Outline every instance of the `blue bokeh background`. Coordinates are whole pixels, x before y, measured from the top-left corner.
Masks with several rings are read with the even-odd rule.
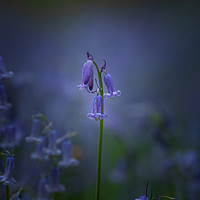
[[[102,188],[102,199],[133,199],[145,193],[145,187],[148,180],[154,194],[164,194],[182,199],[198,199],[200,182],[199,150],[200,112],[200,95],[199,91],[200,79],[199,35],[200,3],[196,1],[158,1],[73,1],[15,1],[3,2],[0,8],[1,29],[0,34],[0,54],[4,59],[8,69],[14,72],[14,77],[7,88],[8,98],[13,105],[12,118],[18,121],[24,136],[29,134],[31,126],[31,115],[40,112],[50,119],[61,136],[68,131],[77,131],[77,136],[71,139],[75,147],[75,153],[80,162],[79,167],[63,170],[61,180],[67,185],[67,192],[59,197],[62,199],[93,199],[95,191],[97,149],[98,135],[98,123],[86,118],[87,113],[91,111],[93,95],[78,90],[77,86],[81,81],[82,64],[87,60],[86,51],[90,52],[99,66],[103,66],[103,59],[107,60],[107,71],[112,75],[116,88],[122,91],[121,97],[105,102],[105,110],[109,117],[105,120],[104,133]],[[26,185],[32,196],[36,196],[37,186],[40,175],[41,166],[29,160],[29,156],[34,147],[22,141],[16,155],[16,170],[15,175],[18,183]],[[176,163],[175,168],[171,167],[172,163]]]

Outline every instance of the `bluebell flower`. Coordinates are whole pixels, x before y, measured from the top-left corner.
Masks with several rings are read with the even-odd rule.
[[[13,72],[9,71],[10,72],[7,71],[6,66],[4,62],[2,57],[0,55],[0,80],[3,79],[11,78],[13,76]]]
[[[79,89],[84,90],[82,89],[86,89],[90,94],[90,92],[93,88],[93,72],[94,74],[93,69],[94,65],[92,60],[88,60],[86,61],[88,62],[84,63],[82,71],[82,81],[80,85],[78,85]]]
[[[63,142],[62,145],[62,161],[59,162],[59,166],[63,167],[74,166],[78,165],[79,163],[79,161],[77,159],[73,158],[72,153],[72,145],[70,140],[67,140]]]
[[[45,150],[45,152],[47,155],[54,156],[59,156],[61,153],[62,152],[58,149],[57,148],[56,139],[57,141],[57,131],[55,130],[51,130],[48,135],[48,146]]]
[[[95,95],[94,99],[93,100],[93,111],[92,113],[88,113],[87,116],[88,118],[96,120],[99,119],[99,120],[107,117],[107,114],[106,113],[102,113],[103,100],[101,96],[99,95]]]
[[[16,126],[12,124],[10,124],[6,126],[3,131],[3,142],[1,143],[1,147],[4,148],[12,148],[18,144],[19,140],[18,136],[17,138],[17,133]]]
[[[10,183],[15,184],[16,182],[14,178],[13,179],[12,175],[14,168],[14,158],[10,156],[8,158],[7,156],[5,167],[4,174],[0,176],[0,183],[3,183],[5,185],[9,185]]]
[[[138,198],[134,200],[148,200],[148,197],[146,195],[142,195]]]
[[[0,110],[2,110],[9,109],[11,106],[11,104],[7,102],[6,94],[5,90],[5,86],[2,84],[0,84]]]
[[[30,136],[26,137],[26,141],[29,142],[41,142],[41,138],[39,137],[40,133],[40,120],[35,118],[32,120],[32,127],[31,131]]]
[[[61,192],[65,190],[65,187],[64,186],[60,184],[60,171],[58,167],[56,166],[52,166],[50,170],[49,178],[49,182],[48,183],[45,187],[48,193]]]
[[[112,77],[110,74],[106,74],[104,77],[104,81],[107,88],[108,93],[104,93],[103,97],[106,98],[113,98],[121,95],[121,93],[118,89],[116,92],[114,85]]]
[[[46,142],[46,137],[44,136],[40,136],[40,138],[41,142],[36,143],[36,148],[35,152],[31,154],[31,159],[38,160],[40,161],[45,159],[44,148],[45,150]]]
[[[37,199],[38,200],[48,200],[49,198],[48,197],[48,193],[46,189],[46,184],[47,186],[48,182],[46,178],[42,177],[39,182],[38,188]]]

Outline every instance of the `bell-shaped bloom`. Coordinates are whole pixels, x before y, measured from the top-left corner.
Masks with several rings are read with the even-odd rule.
[[[14,168],[14,158],[10,156],[8,158],[7,156],[5,167],[4,173],[1,177],[0,175],[0,183],[3,183],[5,185],[9,185],[10,183],[15,184],[16,182],[14,178],[13,179],[12,175]]]
[[[9,109],[11,106],[11,104],[7,102],[6,94],[5,90],[5,86],[2,84],[0,84],[0,110],[2,110]]]
[[[44,136],[40,136],[40,138],[41,142],[36,143],[36,148],[35,152],[31,154],[31,159],[35,160],[39,160],[40,161],[45,159],[44,148],[45,150],[46,141],[46,137]]]
[[[0,55],[0,80],[10,78],[13,76],[13,72],[9,71],[10,72],[7,71],[6,66],[2,57]]]
[[[145,195],[141,195],[140,197],[135,199],[136,200],[148,200],[148,197]]]
[[[30,136],[26,137],[26,141],[29,142],[41,142],[41,138],[39,137],[40,133],[40,120],[35,118],[32,120],[32,127],[31,131]]]
[[[72,145],[70,140],[67,140],[63,142],[62,145],[62,161],[59,162],[59,166],[64,167],[75,166],[79,164],[79,161],[77,159],[73,158],[72,153]]]
[[[46,178],[41,178],[39,182],[38,188],[37,199],[38,200],[48,200],[49,198],[48,197],[48,193],[46,189],[46,184],[47,186],[48,182]]]
[[[45,187],[48,193],[61,192],[65,190],[65,187],[64,186],[60,184],[60,171],[58,167],[56,166],[52,166],[50,170],[49,177],[49,182]]]
[[[118,89],[116,92],[114,85],[112,77],[110,74],[106,74],[104,77],[104,81],[107,88],[108,93],[104,93],[103,97],[106,98],[113,98],[121,95],[121,93]]]
[[[17,137],[17,133],[18,135],[17,131],[16,126],[12,124],[7,125],[3,130],[2,133],[3,138],[3,142],[1,143],[1,147],[4,148],[12,148],[17,145],[18,145],[20,138],[21,137]]]
[[[90,92],[93,88],[93,72],[94,74],[93,69],[94,65],[92,60],[88,60],[86,61],[88,62],[84,63],[82,71],[82,81],[80,85],[78,85],[79,89],[84,90],[82,89],[86,89],[90,94]]]
[[[103,100],[101,96],[100,95],[96,95],[93,100],[93,111],[92,113],[88,113],[87,116],[88,118],[96,120],[99,119],[99,120],[107,117],[107,114],[106,113],[102,113]]]
[[[55,130],[51,130],[48,135],[48,146],[45,150],[45,152],[47,155],[54,156],[58,156],[62,153],[61,152],[58,148],[57,150],[57,143],[56,145],[57,137],[57,131]]]

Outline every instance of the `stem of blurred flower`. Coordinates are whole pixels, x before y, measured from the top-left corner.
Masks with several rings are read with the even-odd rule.
[[[95,200],[100,200],[101,183],[101,164],[102,150],[103,134],[103,119],[100,120],[99,137],[98,149],[97,162],[97,172],[96,189],[96,193]],[[98,74],[100,94],[102,97],[103,101],[102,110],[102,114],[104,111],[104,106],[103,89],[103,85],[102,80],[101,73],[95,61],[93,61],[94,64],[97,70]]]
[[[9,185],[5,185],[5,186],[6,200],[10,200],[9,193]],[[3,162],[3,163],[5,167],[6,160],[4,156],[0,153],[0,156]]]

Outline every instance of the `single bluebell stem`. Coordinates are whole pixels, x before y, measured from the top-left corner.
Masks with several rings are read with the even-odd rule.
[[[100,120],[99,137],[98,149],[97,162],[97,172],[96,189],[95,200],[100,200],[101,183],[101,167],[102,151],[103,134],[103,119]],[[104,106],[103,89],[103,85],[102,80],[101,73],[95,61],[93,61],[94,64],[97,70],[99,82],[100,95],[102,96],[103,102],[102,109],[102,113],[104,113]]]
[[[10,200],[9,193],[9,185],[5,185],[5,186],[6,200]],[[0,155],[4,165],[5,167],[6,160],[4,156],[0,153]]]

